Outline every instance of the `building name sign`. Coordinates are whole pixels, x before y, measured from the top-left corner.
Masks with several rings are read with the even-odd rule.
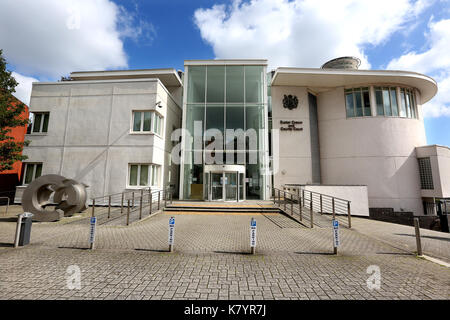
[[[283,131],[302,131],[303,129],[304,128],[298,126],[301,125],[302,125],[303,122],[301,121],[289,120],[280,120],[280,130]]]

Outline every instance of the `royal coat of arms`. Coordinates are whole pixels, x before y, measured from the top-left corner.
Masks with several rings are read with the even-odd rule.
[[[298,104],[298,99],[296,96],[292,95],[284,95],[283,101],[283,105],[285,109],[286,108],[290,110],[297,108]]]

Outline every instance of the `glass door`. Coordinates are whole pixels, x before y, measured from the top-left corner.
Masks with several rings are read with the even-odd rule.
[[[216,201],[224,200],[223,199],[223,189],[224,180],[223,173],[213,173],[212,171],[211,176],[211,200]]]
[[[228,201],[237,201],[238,184],[237,181],[237,173],[235,172],[226,172],[225,174],[224,172],[225,182],[225,191],[226,189],[225,196],[225,200]]]

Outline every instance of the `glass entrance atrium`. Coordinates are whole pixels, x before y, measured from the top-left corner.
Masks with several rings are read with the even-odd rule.
[[[267,103],[266,64],[264,60],[232,61],[210,60],[212,61],[186,61],[185,68],[184,91],[183,143],[181,164],[183,172],[181,177],[182,199],[236,201],[248,199],[264,199],[266,178],[264,169],[267,163],[266,147],[268,143],[267,132]]]

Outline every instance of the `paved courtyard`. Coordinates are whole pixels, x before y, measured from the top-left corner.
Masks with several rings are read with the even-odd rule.
[[[0,219],[0,299],[389,299],[450,299],[450,269],[415,256],[414,248],[413,228],[359,218],[352,219],[353,229],[341,228],[341,245],[337,256],[332,255],[332,228],[307,229],[286,216],[272,213],[256,214],[213,214],[205,212],[201,214],[173,213],[159,213],[127,226],[102,225],[97,228],[95,251],[88,250],[89,225],[79,222],[33,223],[31,245],[16,249],[10,247],[14,237],[15,223]],[[425,253],[444,259],[448,258],[450,235],[423,229]],[[249,224],[251,217],[255,217],[258,225],[256,255],[249,255]],[[175,252],[167,253],[168,221],[171,215],[176,218],[175,239]],[[80,288],[70,289],[73,269],[76,265],[81,271]],[[381,276],[379,289],[372,287],[377,282],[370,281],[375,275],[367,272],[370,266],[379,270]]]

